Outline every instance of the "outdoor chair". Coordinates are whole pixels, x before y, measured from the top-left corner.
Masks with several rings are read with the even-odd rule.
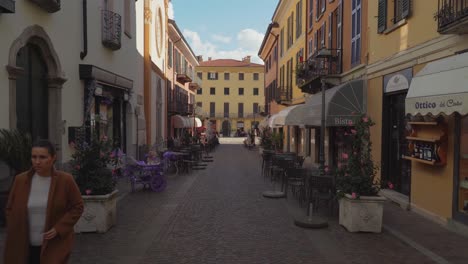
[[[313,204],[313,209],[316,213],[322,204],[327,206],[331,215],[333,212],[334,202],[336,198],[335,183],[333,175],[322,175],[314,174],[309,177],[309,184],[310,188],[309,192],[310,198]]]

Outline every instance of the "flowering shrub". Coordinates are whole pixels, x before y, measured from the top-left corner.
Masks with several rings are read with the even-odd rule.
[[[99,139],[94,135],[91,140],[91,142],[81,139],[71,145],[75,150],[71,161],[72,173],[75,177],[76,182],[82,194],[91,195],[102,195],[110,193],[115,189],[116,182],[114,181],[113,173],[109,166],[116,162],[114,158],[116,156],[112,152],[112,143],[105,137]]]
[[[349,132],[346,132],[347,136],[352,138],[352,146],[349,153],[343,153],[341,158],[345,161],[344,165],[340,163],[336,171],[336,187],[338,191],[338,195],[343,198],[344,194],[350,194],[355,199],[361,196],[375,196],[379,192],[380,188],[375,178],[377,168],[374,164],[371,155],[371,145],[369,128],[375,124],[368,116],[362,114],[354,125],[354,127],[350,127]]]

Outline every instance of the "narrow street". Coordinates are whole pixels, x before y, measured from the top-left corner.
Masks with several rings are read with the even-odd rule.
[[[265,199],[260,193],[271,188],[270,182],[263,179],[260,174],[261,157],[256,150],[249,151],[234,140],[230,139],[213,151],[214,160],[205,171],[197,171],[190,174],[170,175],[167,190],[161,193],[154,193],[142,190],[134,193],[126,193],[118,203],[118,224],[105,234],[78,234],[71,263],[252,263],[434,263],[428,258],[392,235],[384,231],[380,234],[349,233],[337,224],[337,215],[331,219],[329,229],[311,230],[298,228],[293,223],[294,216],[304,214],[306,209],[299,208],[296,199]]]

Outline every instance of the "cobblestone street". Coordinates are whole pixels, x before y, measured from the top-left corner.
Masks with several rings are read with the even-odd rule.
[[[294,216],[304,214],[305,210],[297,206],[297,202],[292,198],[285,200],[266,199],[261,196],[262,191],[270,189],[271,185],[260,176],[260,157],[257,151],[250,151],[240,145],[230,144],[222,144],[213,154],[215,161],[209,165],[207,170],[170,177],[167,190],[162,193],[156,193],[141,191],[125,195],[118,204],[118,224],[106,234],[77,234],[77,241],[71,263],[434,263],[426,257],[388,233],[376,234],[350,234],[337,224],[337,219],[332,219],[328,229],[316,230],[307,230],[296,227],[293,223]]]

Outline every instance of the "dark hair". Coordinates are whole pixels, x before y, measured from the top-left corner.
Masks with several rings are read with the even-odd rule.
[[[38,140],[37,140],[32,144],[32,148],[36,147],[45,148],[49,151],[48,152],[51,156],[55,156],[56,154],[56,149],[54,145],[51,141],[44,139],[40,139]]]

